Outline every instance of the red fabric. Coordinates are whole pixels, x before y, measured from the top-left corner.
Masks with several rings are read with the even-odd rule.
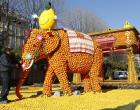
[[[69,41],[70,52],[82,52],[92,54],[94,53],[93,42],[92,38],[89,36],[85,34],[78,32],[73,31],[71,30],[67,30]]]

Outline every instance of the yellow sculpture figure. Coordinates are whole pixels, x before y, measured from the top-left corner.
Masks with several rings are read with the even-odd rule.
[[[49,6],[45,8],[47,8],[47,10],[44,10],[39,17],[39,25],[41,29],[45,30],[49,30],[55,27],[56,23],[57,17],[55,14],[55,12],[53,8],[52,9],[51,4],[49,1]]]
[[[130,22],[126,20],[124,24],[124,28],[133,28],[133,27]]]

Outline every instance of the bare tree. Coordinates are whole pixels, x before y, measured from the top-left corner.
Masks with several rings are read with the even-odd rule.
[[[38,17],[45,8],[48,3],[51,2],[53,8],[55,9],[57,16],[62,16],[59,14],[63,13],[64,7],[64,2],[65,4],[64,0],[1,0],[0,4],[3,6],[6,6],[3,8],[9,9],[7,10],[6,11],[13,14],[10,15],[15,16],[17,16],[26,20],[31,28],[33,28],[35,24],[37,24],[37,19],[32,19],[32,15],[37,13]],[[37,25],[35,26],[39,27]]]
[[[90,32],[97,31],[101,31],[105,29],[106,27],[105,23],[94,14],[94,13],[82,8],[78,7],[79,8],[76,8],[70,11],[66,11],[64,14],[62,19],[61,20],[62,25],[65,27],[80,31],[85,33]]]
[[[22,0],[23,2],[23,7],[22,8],[24,9],[24,13],[25,15],[23,16],[30,16],[30,18],[32,14],[35,14],[40,15],[40,13],[43,12],[41,11],[45,9],[46,4],[50,1],[56,12],[58,14],[61,12],[63,12],[63,7],[62,2],[63,4],[64,0]]]
[[[23,17],[28,19],[30,24],[31,22],[31,15],[34,14],[40,15],[41,11],[44,10],[46,3],[51,2],[53,7],[54,7],[56,11],[56,15],[58,16],[58,23],[59,23],[65,27],[80,31],[87,33],[87,32],[100,31],[104,30],[106,27],[105,23],[100,19],[92,12],[89,11],[84,8],[79,7],[68,11],[65,7],[64,8],[66,2],[65,0],[2,0],[7,2],[9,1],[9,9],[12,11],[16,12],[18,15],[23,16]],[[59,25],[58,26],[59,28]]]
[[[65,12],[63,11],[64,9],[64,4],[65,4],[64,0],[0,0],[0,4],[4,5],[2,4],[4,3],[8,3],[8,6],[9,12],[13,12],[16,13],[16,14],[28,19],[31,19],[31,15],[33,14],[37,14],[39,16],[41,12],[45,9],[46,4],[49,2],[51,2],[51,3],[57,14],[58,17],[61,13]]]

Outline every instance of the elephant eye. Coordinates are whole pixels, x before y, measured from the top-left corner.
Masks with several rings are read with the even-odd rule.
[[[33,47],[37,47],[36,44],[33,44]]]

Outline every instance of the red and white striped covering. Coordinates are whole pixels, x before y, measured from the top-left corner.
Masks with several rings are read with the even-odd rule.
[[[71,30],[67,30],[67,32],[69,40],[70,52],[82,52],[92,54],[94,53],[94,48],[92,47],[94,47],[92,38],[89,36],[83,33],[76,33],[76,32]]]

